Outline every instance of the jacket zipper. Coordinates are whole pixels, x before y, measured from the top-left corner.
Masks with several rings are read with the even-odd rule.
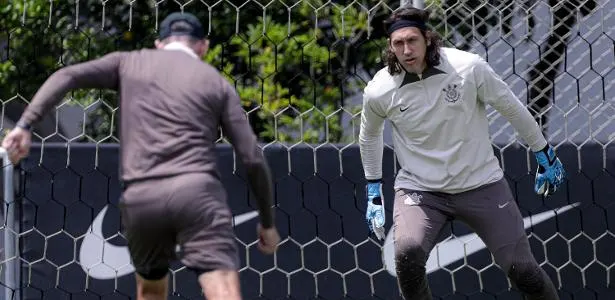
[[[425,104],[429,105],[429,97],[428,92],[426,88],[422,76],[423,78],[422,74],[417,74],[417,75],[419,78],[419,82],[425,94]]]

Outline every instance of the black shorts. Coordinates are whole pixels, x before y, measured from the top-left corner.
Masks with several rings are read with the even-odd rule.
[[[141,181],[129,184],[123,192],[120,207],[123,228],[133,264],[137,273],[147,279],[155,280],[164,277],[168,272],[171,261],[177,259],[188,268],[200,273],[220,269],[239,269],[238,251],[233,228],[231,212],[226,200],[226,193],[222,184],[215,176],[205,173],[191,173],[166,178]],[[178,244],[180,247],[179,256],[175,250]]]
[[[527,261],[532,260],[532,254],[524,227],[524,222],[514,197],[506,180],[502,179],[472,190],[457,194],[448,194],[399,189],[395,194],[393,220],[395,252],[401,254],[409,244],[417,244],[427,256],[431,253],[440,237],[442,228],[453,218],[463,222],[475,231],[494,256],[496,263],[507,272],[513,260],[521,258]]]

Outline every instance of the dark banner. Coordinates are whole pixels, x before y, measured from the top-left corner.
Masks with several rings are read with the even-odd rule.
[[[250,192],[240,163],[235,164],[232,148],[220,145],[219,150],[219,166],[235,218],[235,228],[242,258],[241,282],[245,299],[400,299],[395,278],[391,235],[383,242],[369,236],[365,219],[364,181],[358,148],[354,146],[340,150],[334,146],[285,148],[272,146],[266,150],[275,181],[277,222],[283,241],[276,256],[263,256],[256,247],[256,203]],[[118,149],[116,145],[47,145],[34,147],[30,157],[16,170],[14,210],[3,210],[15,215],[17,221],[14,236],[18,256],[11,260],[22,265],[14,272],[6,269],[7,258],[3,257],[3,284],[8,287],[5,299],[135,299],[135,280],[126,245],[121,233],[120,217],[117,205],[121,190],[118,178]],[[579,151],[575,146],[561,145],[558,152],[570,174],[566,186],[553,197],[545,199],[533,193],[535,159],[523,149],[508,148],[502,153],[507,178],[520,207],[535,255],[559,288],[561,299],[615,299],[613,284],[615,256],[615,237],[610,230],[615,223],[615,148],[587,144]],[[479,239],[464,224],[454,221],[447,228],[426,265],[435,299],[520,299]],[[194,274],[175,262],[170,271],[170,299],[202,299]],[[385,184],[384,190],[388,231],[392,223],[392,186],[395,167],[393,153],[387,148],[384,157]],[[7,275],[20,279],[16,286],[6,281]],[[528,173],[528,157],[532,165]]]

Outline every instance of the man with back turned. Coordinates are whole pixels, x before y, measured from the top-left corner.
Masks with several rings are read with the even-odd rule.
[[[144,49],[126,52],[114,52],[97,59],[65,67],[52,74],[38,91],[13,130],[5,138],[2,144],[15,164],[29,154],[31,139],[30,128],[62,100],[66,93],[74,89],[110,89],[119,91],[121,115],[120,179],[124,186],[120,203],[122,221],[132,260],[136,270],[138,299],[166,299],[168,291],[168,271],[170,261],[177,258],[188,268],[196,272],[206,298],[210,300],[241,300],[238,274],[239,260],[232,222],[232,216],[216,164],[215,146],[220,130],[232,144],[246,170],[249,182],[258,202],[260,221],[258,227],[259,249],[266,254],[274,254],[280,239],[274,223],[272,185],[268,166],[234,89],[214,68],[200,59],[209,47],[202,24],[195,16],[187,13],[172,13],[161,24],[159,38],[155,41],[156,49]],[[180,256],[176,258],[175,245],[180,245]]]

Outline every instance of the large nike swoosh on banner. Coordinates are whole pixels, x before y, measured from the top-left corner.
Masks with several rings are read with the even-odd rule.
[[[107,210],[107,205],[99,212],[84,237],[80,248],[79,259],[81,267],[90,277],[103,280],[108,279],[112,279],[130,274],[135,271],[131,262],[130,255],[127,247],[114,245],[105,240],[102,230],[103,221]],[[258,211],[252,211],[250,212],[234,216],[234,223],[236,226],[246,222],[258,216]]]
[[[428,274],[454,263],[464,259],[465,257],[487,248],[486,246],[476,233],[472,233],[443,241],[437,244],[431,252],[426,265],[426,270]],[[557,209],[543,212],[527,217],[523,219],[525,229],[550,219],[581,204],[578,202],[573,204],[561,207]],[[393,230],[389,230],[384,243],[383,252],[384,266],[391,276],[396,276],[393,239],[394,237]]]

